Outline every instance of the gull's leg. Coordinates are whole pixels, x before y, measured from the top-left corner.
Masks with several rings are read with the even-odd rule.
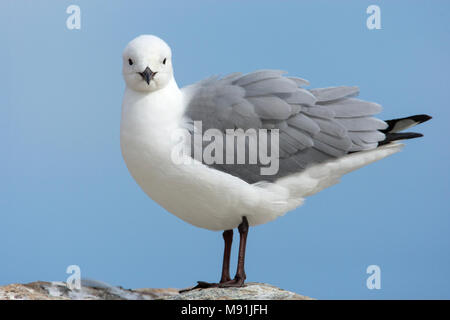
[[[233,229],[223,231],[224,247],[224,253],[223,258],[222,273],[220,283],[231,282],[230,277],[229,269],[230,263],[230,256],[233,237]],[[194,287],[187,289],[180,290],[180,293],[200,288],[205,288],[218,287],[219,283],[211,283],[202,281],[198,281],[198,284]]]
[[[222,269],[222,273],[220,283],[226,282],[231,280],[229,271],[230,261],[230,256],[233,237],[233,231],[231,228],[230,230],[226,230],[223,232],[224,244],[225,242],[223,261]]]
[[[238,287],[243,286],[246,276],[244,267],[245,261],[245,254],[247,238],[249,227],[247,218],[244,215],[242,223],[241,223],[238,228],[240,236],[240,241],[238,259],[237,271],[234,279],[229,281],[219,283],[219,287]]]

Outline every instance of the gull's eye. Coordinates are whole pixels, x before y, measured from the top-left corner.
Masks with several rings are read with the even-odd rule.
[[[128,59],[128,62],[130,66],[133,65],[133,61],[130,59]]]
[[[163,64],[166,64],[166,58],[165,59],[164,57]]]

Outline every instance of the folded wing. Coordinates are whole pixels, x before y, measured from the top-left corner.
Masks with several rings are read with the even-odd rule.
[[[186,126],[192,130],[194,121],[202,121],[202,131],[214,128],[224,133],[228,129],[268,129],[269,135],[272,129],[279,129],[279,156],[279,169],[276,175],[260,175],[260,169],[264,164],[226,164],[214,163],[208,165],[238,177],[250,183],[262,181],[273,181],[290,174],[297,173],[314,164],[340,157],[349,153],[376,148],[379,142],[385,140],[385,134],[379,130],[387,129],[387,123],[372,116],[382,111],[380,105],[355,98],[359,91],[357,87],[333,87],[308,90],[302,87],[310,83],[303,79],[284,76],[284,72],[279,70],[261,70],[246,74],[234,73],[222,78],[212,77],[182,89],[187,105],[185,112]]]

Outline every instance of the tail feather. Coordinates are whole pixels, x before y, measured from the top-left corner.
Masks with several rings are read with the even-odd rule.
[[[424,114],[407,117],[389,120],[385,121],[388,125],[387,129],[379,130],[385,134],[385,139],[379,142],[379,145],[383,145],[389,143],[393,141],[417,138],[423,136],[422,134],[413,132],[399,132],[407,129],[429,120],[433,117]]]

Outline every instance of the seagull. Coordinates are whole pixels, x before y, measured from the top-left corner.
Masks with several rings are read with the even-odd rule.
[[[166,210],[188,223],[200,228],[223,232],[224,250],[221,278],[218,283],[199,281],[195,288],[222,287],[239,287],[244,285],[246,275],[244,266],[246,245],[249,227],[267,223],[302,205],[305,198],[337,183],[343,175],[398,152],[403,146],[399,140],[421,137],[423,134],[402,131],[432,118],[425,114],[383,121],[372,116],[382,111],[379,104],[355,98],[359,93],[358,87],[348,86],[307,89],[309,82],[301,78],[287,76],[284,71],[268,69],[244,74],[235,72],[223,77],[215,76],[179,89],[174,77],[171,49],[166,42],[154,35],[142,35],[130,41],[123,52],[123,76],[126,86],[123,98],[120,133],[121,152],[130,174],[146,194]],[[227,161],[210,161],[194,155],[193,149],[207,145],[208,138],[192,143],[190,151],[182,153],[177,161],[173,151],[181,142],[174,137],[178,131],[192,134],[181,143],[185,147],[204,131],[210,130],[223,134],[224,140],[229,134],[251,129],[268,134],[267,139],[259,138],[260,150],[270,147],[272,155],[276,155],[276,168],[269,173],[262,171],[269,166],[260,159],[250,164],[250,153],[246,150],[244,163],[235,163],[235,149],[226,149]],[[234,279],[230,277],[230,253],[234,228],[238,229],[240,239],[237,268]],[[219,143],[214,151],[221,151]],[[245,146],[251,145],[246,139]]]

